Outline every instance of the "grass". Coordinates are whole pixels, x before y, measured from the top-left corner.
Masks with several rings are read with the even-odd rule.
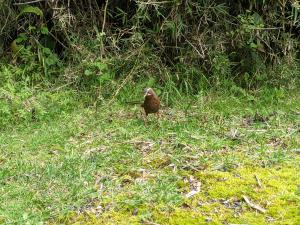
[[[99,106],[97,110],[80,106],[71,112],[58,114],[50,120],[43,120],[27,124],[23,123],[2,131],[0,135],[0,223],[11,224],[62,224],[207,224],[297,224],[299,220],[300,181],[299,177],[300,121],[300,94],[299,90],[289,92],[274,90],[274,92],[241,95],[212,93],[196,97],[190,101],[180,100],[172,108],[164,107],[162,111],[163,118],[158,122],[151,116],[149,125],[145,127],[139,113],[139,107],[116,102],[111,106]],[[246,195],[252,202],[266,209],[266,213],[262,213],[252,208],[242,199]],[[200,192],[187,199],[186,194],[195,189],[195,185],[200,186]]]

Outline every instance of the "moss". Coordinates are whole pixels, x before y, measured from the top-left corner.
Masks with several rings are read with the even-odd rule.
[[[160,224],[164,224],[177,225],[181,224],[196,225],[200,224],[205,222],[205,218],[200,214],[197,213],[197,212],[189,210],[181,209],[177,208],[179,209],[175,209],[174,212],[170,213],[156,212],[154,215],[154,221],[155,221]]]
[[[92,214],[88,213],[80,214],[81,215],[73,214],[75,213],[69,215],[63,219],[61,219],[54,223],[55,224],[62,224],[60,223],[67,224],[75,224],[96,225],[104,224],[108,225],[112,225],[116,224],[121,225],[126,225],[128,224],[137,225],[141,224],[138,217],[136,216],[131,215],[128,213],[111,211],[110,212],[106,212],[102,214],[102,215],[98,217]]]
[[[202,182],[201,192],[190,199],[186,199],[182,205],[171,208],[161,204],[154,205],[148,204],[139,207],[138,215],[134,216],[128,207],[114,211],[114,210],[105,212],[99,217],[88,215],[73,216],[70,221],[78,223],[91,224],[141,224],[144,219],[161,224],[191,224],[207,224],[207,220],[211,224],[222,224],[226,223],[247,224],[294,224],[299,220],[299,208],[297,204],[300,200],[299,195],[297,195],[297,185],[300,181],[298,175],[298,168],[286,165],[284,167],[266,168],[258,168],[246,167],[238,169],[234,172],[204,171],[194,174],[195,177]],[[243,195],[248,196],[252,202],[259,205],[267,210],[265,214],[258,212],[247,205],[242,198]],[[259,187],[254,175],[258,176],[263,186]],[[178,182],[178,188],[182,188],[183,183]],[[130,196],[122,196],[123,200]]]
[[[245,213],[240,214],[238,218],[229,218],[228,221],[229,223],[240,224],[249,224],[262,225],[266,225],[265,216],[260,214],[256,212],[245,212]]]
[[[101,218],[97,220],[97,224],[109,224],[113,225],[114,224],[125,225],[129,224],[136,225],[141,224],[138,217],[129,214],[117,212],[110,212],[108,213],[104,213],[101,217]]]
[[[270,168],[253,168],[249,167],[240,169],[233,173],[213,171],[211,172],[202,172],[197,175],[204,183],[203,192],[207,195],[198,195],[199,199],[203,198],[204,200],[211,199],[217,200],[222,199],[237,199],[242,203],[243,209],[239,216],[231,222],[235,222],[253,224],[265,224],[269,218],[270,222],[274,218],[274,224],[284,224],[288,221],[294,221],[299,218],[299,209],[296,203],[300,201],[300,197],[295,194],[297,190],[297,185],[300,181],[298,174],[298,168],[286,165],[284,167]],[[254,203],[266,208],[267,211],[265,215],[256,212],[243,202],[242,195],[247,195]],[[254,174],[260,179],[263,186],[262,188],[258,187],[257,181],[255,179]],[[209,204],[203,207],[204,212],[211,210],[212,204]],[[230,220],[230,211],[226,217]]]

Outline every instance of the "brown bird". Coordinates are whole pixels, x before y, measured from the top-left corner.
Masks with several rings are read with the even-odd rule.
[[[144,103],[140,106],[143,107],[146,115],[146,119],[145,122],[146,124],[148,114],[153,113],[154,113],[159,117],[160,102],[159,98],[156,94],[152,88],[145,88],[144,91]]]

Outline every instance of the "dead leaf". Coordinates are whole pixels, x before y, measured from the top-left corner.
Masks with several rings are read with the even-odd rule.
[[[257,122],[266,122],[270,119],[269,118],[268,116],[264,116],[261,114],[257,112],[256,112],[254,116],[254,121]]]
[[[156,143],[149,141],[132,141],[131,143],[138,149],[142,151],[143,152],[151,150],[153,146]]]
[[[205,220],[207,223],[212,222],[213,219],[209,217],[208,217],[206,218],[205,219]]]
[[[151,221],[143,220],[143,224],[156,225],[161,225],[157,223]]]
[[[105,151],[107,148],[106,146],[100,145],[100,146],[88,149],[83,153],[86,155],[90,155],[90,154],[98,152],[98,153],[101,152]]]
[[[242,125],[246,127],[249,126],[251,126],[252,125],[254,121],[252,117],[249,116],[245,118],[242,120]]]
[[[240,134],[238,130],[236,129],[231,129],[227,134],[226,136],[231,139],[233,140],[237,140],[240,139]]]
[[[137,209],[139,208],[135,208],[133,212],[132,211],[132,215],[137,215],[139,210]]]
[[[201,186],[201,182],[197,180],[192,176],[190,176],[189,179],[190,187],[191,191],[185,195],[185,197],[189,198],[195,195],[200,192]]]

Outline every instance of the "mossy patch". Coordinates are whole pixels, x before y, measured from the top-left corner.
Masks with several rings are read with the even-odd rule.
[[[299,167],[288,165],[283,165],[273,168],[261,168],[243,167],[238,169],[233,172],[209,171],[204,171],[194,174],[196,178],[202,182],[201,190],[198,194],[189,199],[185,199],[181,205],[164,207],[164,205],[146,204],[140,205],[136,215],[131,215],[135,208],[129,207],[121,208],[117,211],[108,211],[97,217],[86,216],[84,217],[76,216],[75,222],[84,221],[84,224],[145,224],[150,221],[154,223],[175,225],[188,224],[192,225],[201,224],[222,224],[226,223],[245,224],[293,224],[300,219],[299,214],[299,206],[300,198],[297,194],[297,186],[300,182],[299,175]],[[266,213],[262,213],[252,208],[243,200],[243,196],[247,196],[254,203],[266,209]],[[122,195],[122,199],[130,198],[130,195]],[[159,202],[159,199],[155,199],[154,202]],[[184,183],[180,183],[179,187],[184,185]],[[257,180],[259,178],[259,185]],[[132,195],[139,195],[137,193]]]

